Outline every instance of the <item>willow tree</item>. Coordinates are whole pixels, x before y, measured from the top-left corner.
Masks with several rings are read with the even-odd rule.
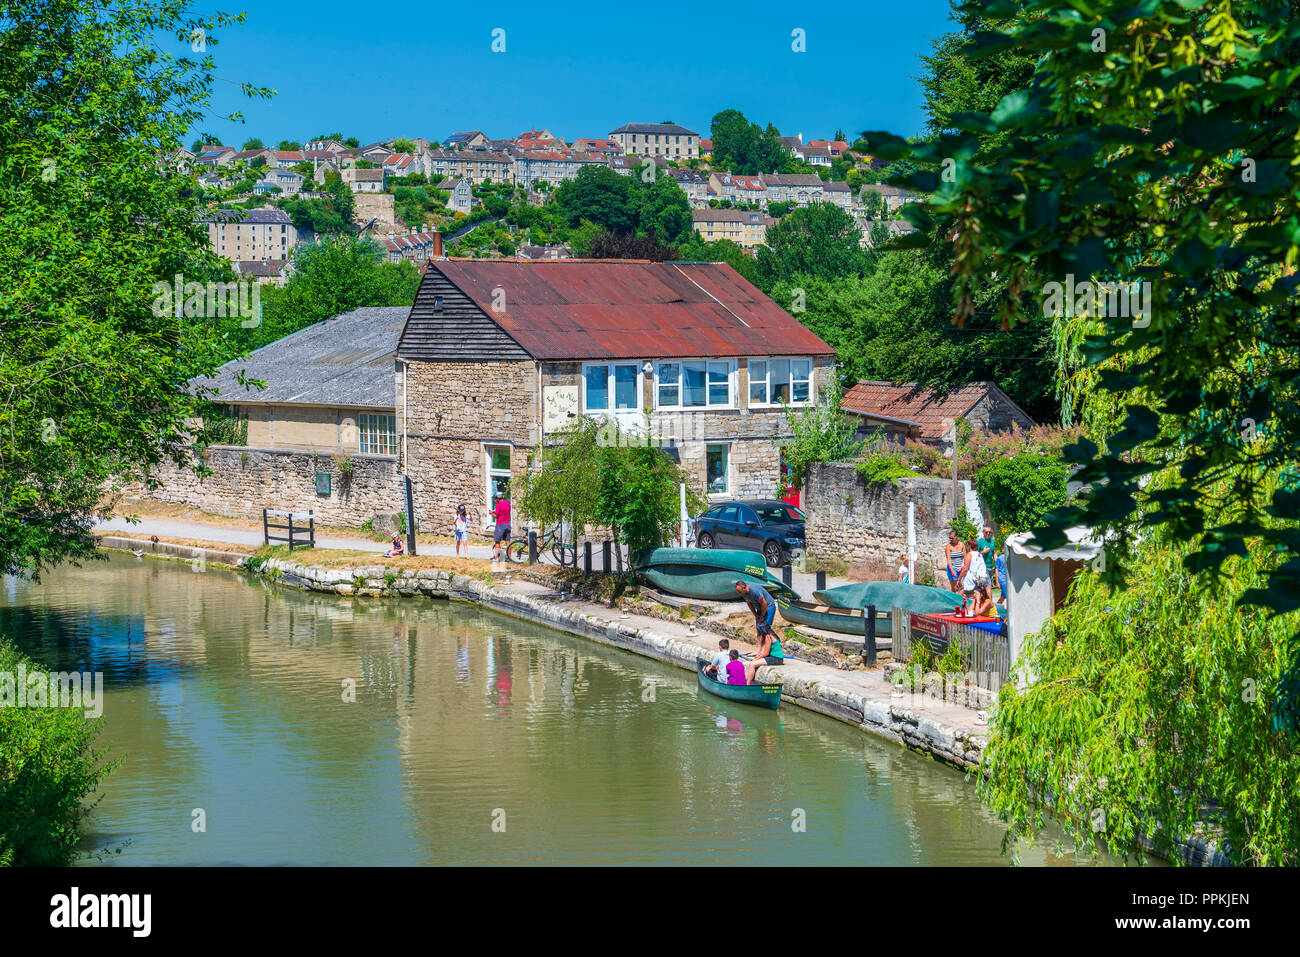
[[[1283,806],[1295,798],[1270,784],[1289,771],[1300,718],[1300,338],[1296,294],[1300,253],[1300,103],[1300,26],[1296,0],[1170,0],[1025,1],[966,5],[995,25],[978,38],[980,56],[1029,51],[1037,58],[1030,83],[987,111],[956,114],[950,131],[922,145],[868,133],[880,155],[906,157],[922,167],[906,184],[933,192],[929,205],[906,214],[921,228],[945,221],[955,258],[955,323],[962,325],[991,281],[1003,285],[998,314],[1008,326],[1045,314],[1054,321],[1059,381],[1067,414],[1088,426],[1088,436],[1065,451],[1089,490],[1036,534],[1041,545],[1060,544],[1069,525],[1085,524],[1106,537],[1105,570],[1078,587],[1080,601],[1130,581],[1087,607],[1094,612],[1143,596],[1150,611],[1109,621],[1107,635],[1073,611],[1049,626],[1051,636],[1030,651],[1035,672],[1054,675],[1000,704],[985,793],[1020,825],[1033,828],[1043,807],[1022,800],[1028,785],[1062,814],[1088,806],[1082,796],[1105,780],[1109,805],[1126,807],[1131,827],[1105,834],[1115,847],[1130,849],[1141,826],[1169,841],[1189,834],[1191,811],[1166,812],[1188,780],[1173,774],[1182,759],[1206,763],[1186,798],[1232,833],[1237,859],[1276,862],[1296,831]],[[1142,672],[1143,658],[1119,640],[1157,646],[1164,631],[1176,632],[1203,663],[1250,652],[1254,698],[1217,714],[1176,672]],[[1102,772],[1104,753],[1135,742],[1150,768],[1171,768],[1169,779]],[[1186,718],[1201,723],[1252,761],[1216,762],[1209,738],[1163,732]],[[1171,555],[1183,578],[1147,579],[1152,562],[1169,572]],[[1250,642],[1233,646],[1237,628],[1222,617],[1251,623]],[[1279,814],[1284,822],[1265,838],[1256,829]],[[1100,685],[1083,679],[1099,667],[1109,675]],[[1039,748],[1037,739],[1056,743],[1054,757]],[[1105,730],[1106,720],[1123,725],[1126,736]],[[1261,801],[1243,793],[1258,785]],[[1209,594],[1231,601],[1203,604]]]
[[[205,118],[213,80],[215,33],[243,16],[194,17],[179,0],[36,0],[0,0],[0,401],[0,572],[37,573],[42,566],[93,551],[90,529],[106,489],[118,480],[138,476],[165,457],[187,462],[185,419],[193,414],[198,399],[187,391],[187,380],[214,370],[224,333],[238,331],[239,317],[224,326],[155,307],[154,283],[234,278],[208,246],[195,182],[169,161],[187,132]]]

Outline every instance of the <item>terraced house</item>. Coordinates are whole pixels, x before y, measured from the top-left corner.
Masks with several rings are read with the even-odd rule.
[[[414,485],[417,515],[431,528],[462,501],[484,514],[494,492],[505,491],[527,465],[526,450],[554,439],[577,415],[611,420],[627,432],[643,434],[648,420],[651,436],[713,496],[774,496],[784,474],[780,440],[790,435],[783,403],[798,407],[814,403],[833,370],[833,350],[725,264],[560,260],[431,260],[395,351],[398,454]]]

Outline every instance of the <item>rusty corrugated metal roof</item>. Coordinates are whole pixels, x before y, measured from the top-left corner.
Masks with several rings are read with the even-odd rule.
[[[430,262],[536,359],[669,358],[780,355],[834,355],[833,349],[724,263],[658,263],[624,260],[448,260]]]

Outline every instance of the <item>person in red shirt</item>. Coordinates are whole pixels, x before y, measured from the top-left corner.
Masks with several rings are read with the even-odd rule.
[[[499,561],[499,554],[504,542],[508,545],[511,532],[511,510],[509,501],[498,493],[494,498],[493,514],[495,521],[493,561]]]

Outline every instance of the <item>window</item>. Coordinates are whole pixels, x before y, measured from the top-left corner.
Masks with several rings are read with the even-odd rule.
[[[489,446],[485,449],[487,457],[487,478],[486,501],[487,508],[491,510],[493,497],[499,494],[508,500],[510,496],[510,485],[511,449],[507,446]]]
[[[627,364],[593,364],[584,366],[585,403],[585,411],[634,411],[640,408],[639,370],[637,363]]]
[[[812,365],[812,359],[751,359],[749,363],[749,402],[751,406],[775,405],[783,403],[794,405],[806,404],[811,398],[810,384]]]
[[[729,445],[724,444],[706,445],[706,486],[709,494],[726,494],[729,489]]]
[[[726,408],[732,405],[730,382],[733,365],[727,361],[697,361],[677,362],[661,362],[657,369],[657,404],[659,408]]]
[[[361,413],[359,417],[359,452],[367,454],[396,455],[398,446],[395,425],[395,415]]]

